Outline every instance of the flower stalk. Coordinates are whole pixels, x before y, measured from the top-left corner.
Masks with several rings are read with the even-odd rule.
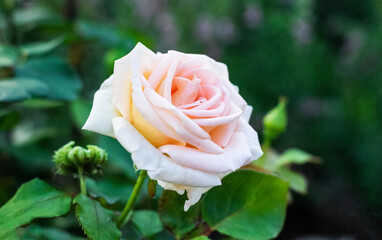
[[[80,183],[80,187],[81,193],[86,195],[87,193],[86,187],[86,183],[85,178],[83,173],[83,169],[82,167],[78,167],[78,176]]]
[[[125,219],[126,219],[129,213],[132,209],[137,198],[141,189],[145,179],[147,176],[147,171],[145,170],[141,170],[140,174],[137,180],[133,189],[133,191],[122,212],[117,221],[117,225],[119,228],[125,223]]]

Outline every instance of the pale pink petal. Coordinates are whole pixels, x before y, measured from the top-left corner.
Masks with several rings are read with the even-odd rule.
[[[175,72],[180,62],[180,58],[175,58],[170,67],[164,80],[162,81],[157,90],[157,92],[169,102],[172,102],[171,96],[172,84],[173,80],[175,76]]]
[[[224,102],[220,102],[220,105],[216,108],[214,109],[200,110],[193,108],[195,109],[182,109],[181,111],[187,115],[189,116],[201,118],[210,117],[217,117],[221,115],[225,109],[225,105]]]
[[[173,105],[177,106],[182,105],[189,103],[193,103],[198,95],[198,91],[200,87],[200,82],[202,81],[194,76],[194,79],[191,81],[187,79],[177,77],[176,79],[175,77],[177,88],[179,89],[174,93],[172,95],[172,101]]]
[[[123,117],[118,117],[113,119],[113,126],[116,138],[126,150],[130,152],[134,163],[138,169],[143,169],[148,171],[148,174],[152,179],[165,181],[181,185],[185,185],[193,187],[209,187],[217,185],[220,185],[220,180],[219,176],[209,173],[192,169],[186,168],[173,162],[170,158],[164,155],[149,142]]]
[[[218,126],[224,124],[226,124],[240,117],[242,113],[242,112],[239,108],[232,104],[231,107],[231,111],[229,115],[225,116],[218,117],[212,118],[206,118],[196,119],[192,119],[195,123],[201,126]]]
[[[216,127],[212,130],[210,132],[211,139],[217,144],[222,147],[225,147],[229,142],[237,126],[238,121],[239,117],[231,122],[226,124],[220,125]]]
[[[172,50],[170,50],[169,53],[176,54],[180,56],[181,56],[185,63],[189,61],[191,62],[192,61],[194,65],[189,64],[193,68],[202,67],[210,70],[216,74],[216,76],[221,76],[229,78],[228,77],[228,71],[226,65],[222,63],[218,62],[211,58],[205,55],[201,54],[194,54],[184,53]],[[187,66],[183,69],[187,69],[192,68]],[[200,62],[199,66],[196,64]]]
[[[242,116],[245,121],[246,119],[246,122],[249,122],[253,109],[253,107],[249,105],[247,105],[244,110]]]
[[[195,76],[200,79],[201,79],[202,84],[213,84],[217,81],[217,77],[216,76],[213,72],[208,69],[200,68],[196,68],[198,69],[188,69],[184,71],[179,75],[177,76],[181,77],[191,79]]]
[[[183,75],[181,74],[188,69],[193,69],[202,67],[202,66],[204,63],[204,61],[201,61],[197,59],[189,59],[191,60],[186,60],[181,63],[177,69],[176,73],[176,77],[177,76]],[[181,55],[176,54],[179,52],[169,51],[169,53],[171,53],[173,55],[182,56],[180,57],[185,58]]]
[[[248,123],[244,118],[240,118],[237,126],[237,130],[235,131],[239,131],[244,134],[251,152],[252,156],[245,164],[246,165],[262,156],[263,154],[259,141],[257,133]]]
[[[203,103],[196,107],[193,109],[209,109],[218,103],[221,99],[222,95],[220,90],[218,89],[214,89],[217,90],[213,93],[216,93],[206,101],[202,102]],[[207,89],[208,88],[207,86],[203,86],[202,90],[203,89]]]
[[[247,105],[246,101],[242,98],[238,91],[238,88],[231,83],[227,77],[220,77],[219,80],[228,91],[232,102],[242,110],[244,110]]]
[[[112,119],[116,117],[120,116],[120,114],[117,110],[112,103],[113,94],[112,90],[113,80],[113,76],[110,76],[101,86],[99,90],[95,93],[92,108],[88,118],[82,129],[98,133],[109,136],[114,137],[114,133],[112,125]]]
[[[161,152],[167,154],[174,161],[178,164],[186,167],[203,171],[220,173],[224,173],[229,171],[233,171],[239,168],[252,156],[245,137],[243,133],[235,132],[232,136],[230,141],[228,145],[224,148],[224,152],[219,154],[215,154],[203,152],[198,150],[194,148],[184,147],[170,144],[161,146],[159,149]]]
[[[169,68],[173,64],[174,60],[175,57],[172,55],[166,54],[161,55],[164,56],[160,62],[152,72],[147,80],[152,87],[152,88],[156,90],[165,78],[167,76]]]
[[[171,127],[181,136],[181,139],[198,148],[201,150],[213,153],[219,153],[224,152],[218,145],[211,141],[210,135],[197,125],[179,109],[164,99],[157,93],[152,89],[146,88],[144,92],[147,98],[154,107],[157,114]]]

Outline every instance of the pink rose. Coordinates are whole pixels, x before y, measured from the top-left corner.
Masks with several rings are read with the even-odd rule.
[[[157,180],[163,188],[176,191],[181,194],[187,191],[188,199],[185,204],[185,210],[198,201],[203,193],[212,187],[221,184],[221,178],[260,157],[262,153],[259,143],[257,134],[248,123],[252,109],[239,94],[237,88],[230,83],[226,66],[204,55],[187,54],[170,50],[167,54],[154,53],[139,42],[130,53],[115,62],[114,74],[107,79],[95,94],[92,110],[88,119],[83,128],[84,129],[116,138],[126,150],[132,154],[132,159],[136,167],[147,171],[150,178]]]

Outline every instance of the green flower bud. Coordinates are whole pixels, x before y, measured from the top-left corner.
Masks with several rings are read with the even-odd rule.
[[[287,103],[286,99],[282,97],[279,101],[278,105],[267,113],[264,118],[263,120],[264,130],[264,138],[270,140],[272,140],[276,138],[284,131],[285,131],[287,124],[287,120],[286,103]]]
[[[83,147],[76,146],[71,150],[69,151],[67,157],[71,163],[75,164],[77,166],[84,166],[85,164],[85,149],[81,148]]]
[[[106,162],[107,160],[107,155],[106,151],[94,145],[87,145],[87,149],[89,150],[92,157],[94,159],[93,162],[97,164],[102,164]]]
[[[78,146],[74,146],[74,140],[65,145],[55,152],[53,159],[57,167],[57,172],[61,174],[70,173],[76,173],[80,167],[84,172],[90,174],[96,174],[101,172],[101,168],[103,164],[107,161],[107,155],[106,151],[96,146],[92,145],[88,145],[86,149],[82,147]]]

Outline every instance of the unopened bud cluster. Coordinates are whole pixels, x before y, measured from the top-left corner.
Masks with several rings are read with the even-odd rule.
[[[58,173],[62,174],[69,173],[74,173],[78,171],[78,168],[82,168],[85,173],[96,174],[100,172],[102,166],[107,160],[107,153],[102,149],[96,146],[92,145],[87,145],[86,149],[82,147],[78,146],[74,146],[75,142],[71,141],[56,151],[53,157],[53,161],[54,161],[58,169]]]

